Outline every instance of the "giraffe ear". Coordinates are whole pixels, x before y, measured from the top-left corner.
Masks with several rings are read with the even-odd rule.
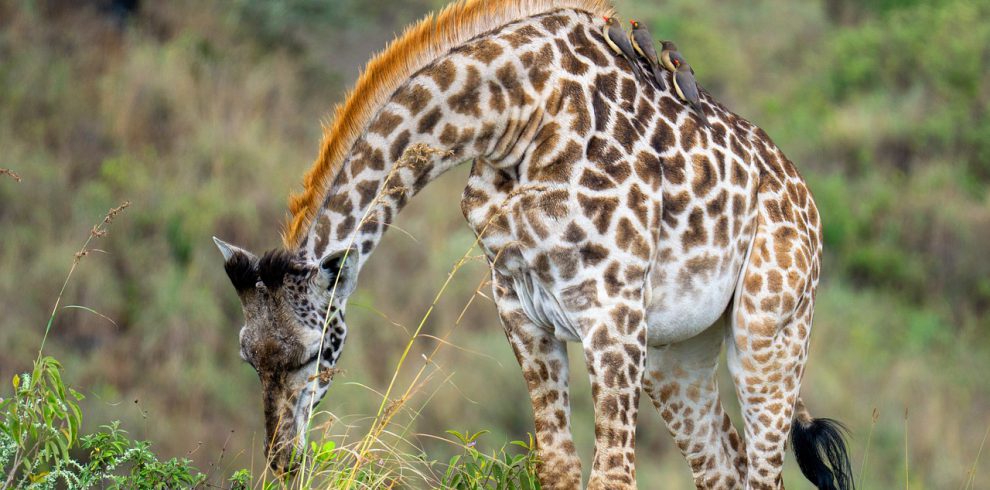
[[[356,289],[357,277],[358,251],[354,249],[348,249],[327,254],[321,259],[319,267],[319,285],[338,298],[346,298]]]
[[[257,261],[257,257],[253,254],[245,250],[227,243],[213,236],[214,241],[224,258],[224,267],[227,274],[235,288],[239,292],[255,287],[258,280]]]

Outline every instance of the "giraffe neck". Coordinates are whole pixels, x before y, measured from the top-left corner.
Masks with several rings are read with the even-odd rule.
[[[351,248],[359,253],[359,265],[363,263],[376,247],[388,226],[414,195],[434,179],[460,163],[482,157],[494,163],[517,161],[542,120],[545,112],[539,94],[525,88],[523,67],[503,61],[514,56],[501,44],[482,38],[452,51],[414,75],[383,104],[351,149],[303,243],[301,252],[307,260],[315,261],[327,253]]]

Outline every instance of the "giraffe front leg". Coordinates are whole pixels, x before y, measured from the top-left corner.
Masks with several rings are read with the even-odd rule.
[[[549,489],[580,489],[582,475],[581,462],[577,454],[570,429],[570,412],[568,379],[569,371],[566,344],[554,337],[552,333],[534,324],[525,314],[514,291],[506,286],[500,286],[497,274],[494,287],[497,307],[508,339],[522,370],[532,404],[539,461],[537,469],[542,488]]]
[[[641,309],[620,303],[609,308],[602,308],[582,315],[582,323],[591,327],[584,330],[583,347],[590,378],[595,414],[595,447],[593,464],[588,489],[636,489],[635,470],[635,439],[638,407],[646,358],[646,337],[644,315]]]

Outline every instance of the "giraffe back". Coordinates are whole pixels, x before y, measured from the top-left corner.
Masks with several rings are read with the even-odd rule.
[[[651,80],[636,77],[625,60],[610,52],[601,33],[601,21],[586,13],[564,10],[527,19],[480,37],[452,51],[448,60],[459,66],[477,66],[482,80],[489,71],[498,82],[479,88],[475,109],[512,114],[507,122],[467,136],[451,126],[449,141],[481,148],[462,200],[462,210],[498,268],[521,281],[520,290],[532,297],[532,313],[571,341],[580,335],[581,326],[568,324],[564,312],[593,297],[645,297],[652,344],[686,339],[716,321],[731,300],[757,228],[761,186],[785,187],[796,202],[816,216],[805,225],[817,236],[817,216],[804,183],[791,164],[763,131],[725,108],[705,92],[702,102],[711,125],[705,128],[695,114],[668,89],[674,85],[665,71],[667,90],[657,90]]]

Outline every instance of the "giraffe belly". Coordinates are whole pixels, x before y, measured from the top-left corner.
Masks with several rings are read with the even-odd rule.
[[[647,306],[647,340],[649,345],[654,346],[664,345],[689,339],[704,331],[720,318],[730,302],[735,289],[742,261],[740,260],[704,278],[699,278],[696,271],[691,271],[680,263],[666,264],[655,264],[651,273],[650,284],[651,289]]]

